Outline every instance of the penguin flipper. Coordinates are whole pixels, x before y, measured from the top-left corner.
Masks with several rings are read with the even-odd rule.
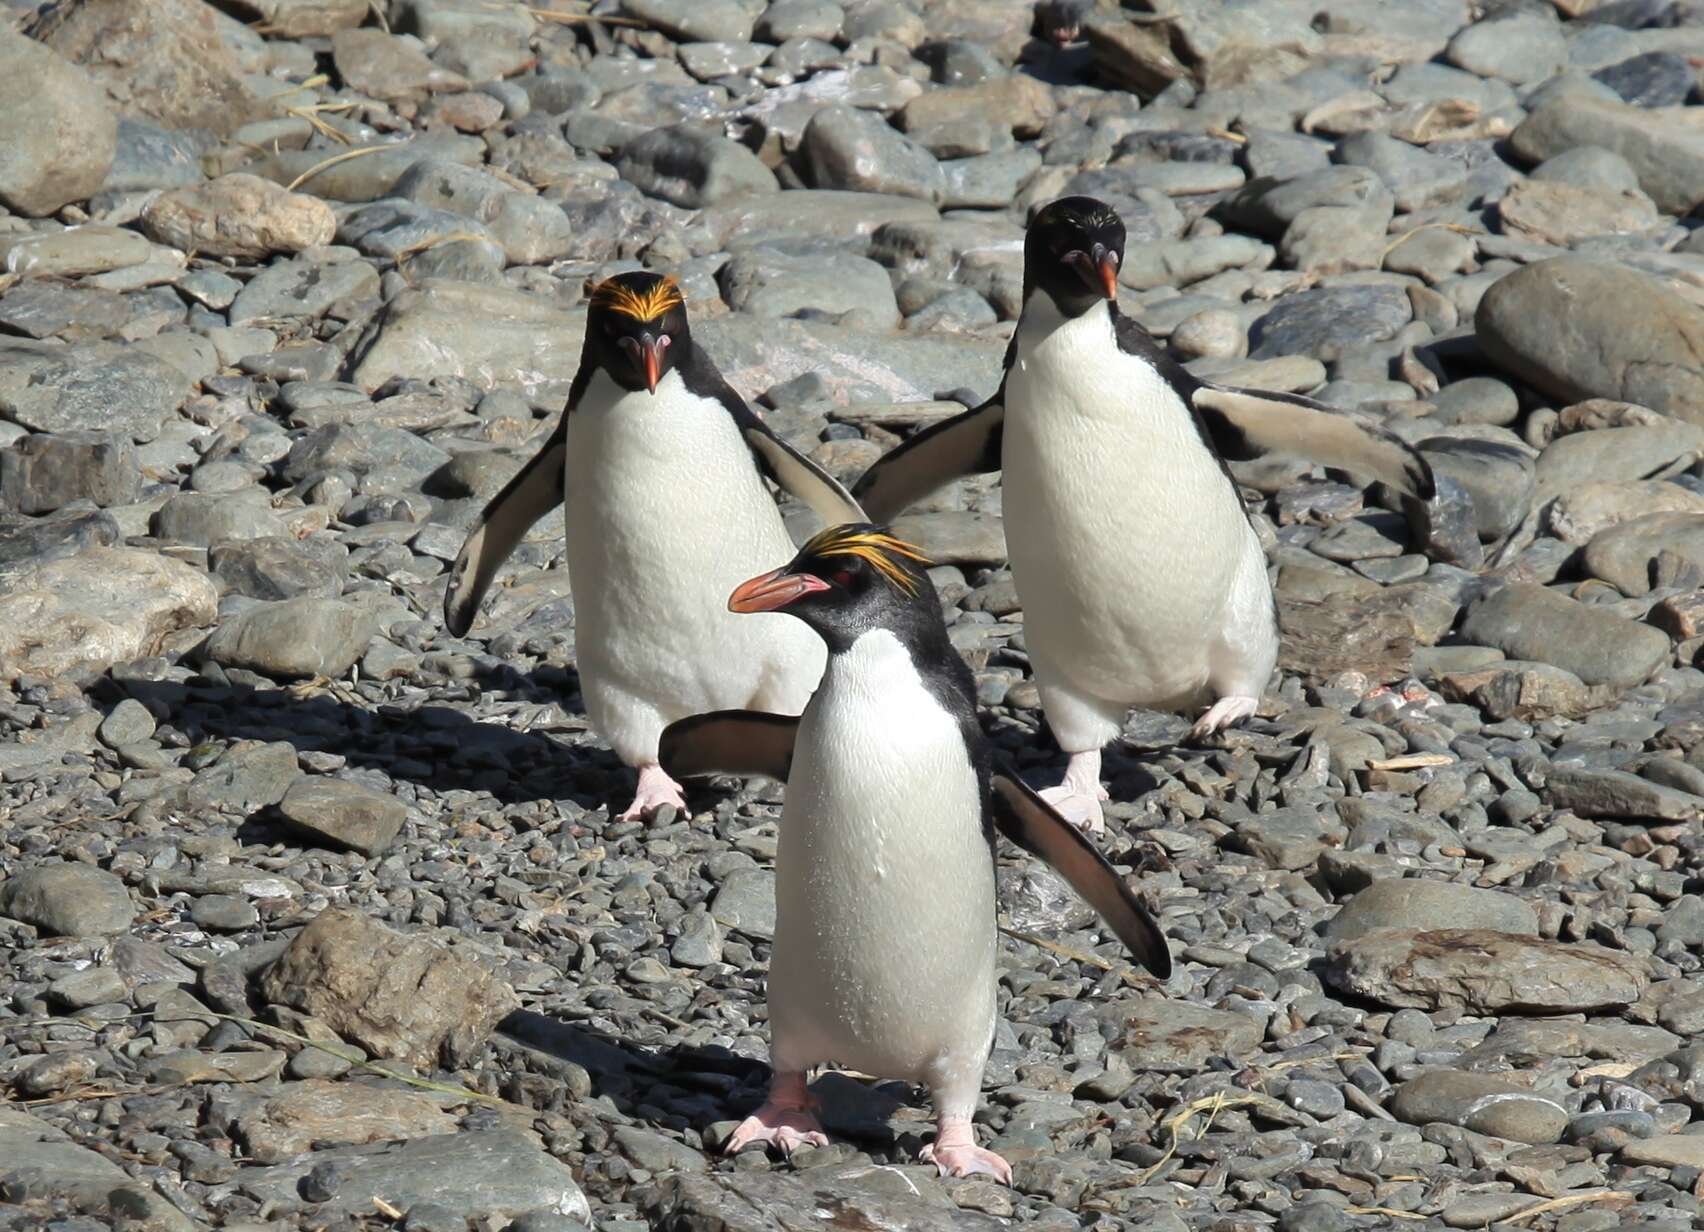
[[[1365,417],[1332,408],[1302,396],[1201,384],[1192,394],[1192,403],[1207,429],[1216,451],[1226,460],[1241,461],[1269,454],[1297,456],[1374,478],[1418,499],[1429,502],[1436,493],[1431,467],[1417,451],[1394,434]]]
[[[445,627],[456,637],[466,634],[498,569],[539,519],[564,501],[567,411],[540,450],[483,509],[451,569],[444,604]]]
[[[1082,832],[1060,815],[1020,779],[996,772],[992,779],[992,811],[996,826],[1010,841],[1052,866],[1099,914],[1135,958],[1158,979],[1170,978],[1172,962],[1166,938],[1148,909]]]
[[[760,775],[785,783],[790,769],[799,721],[799,717],[747,710],[724,710],[691,716],[668,725],[660,736],[659,763],[671,777],[680,778],[715,774]]]
[[[871,520],[881,524],[893,520],[910,505],[945,484],[969,474],[1000,470],[1005,409],[1002,390],[987,402],[917,433],[874,463],[851,489]]]
[[[753,415],[741,426],[745,440],[767,474],[781,487],[810,508],[829,526],[867,521],[865,514],[855,499],[839,482],[809,459],[796,451]]]

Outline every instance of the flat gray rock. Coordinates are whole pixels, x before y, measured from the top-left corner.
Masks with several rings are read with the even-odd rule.
[[[912,1180],[904,1169],[851,1166],[813,1168],[796,1174],[766,1173],[668,1176],[648,1191],[642,1209],[658,1227],[696,1227],[773,1232],[810,1232],[823,1226],[825,1210],[834,1210],[836,1219],[889,1232],[995,1232],[1006,1223],[987,1214],[957,1208],[937,1186]]]
[[[1569,503],[1583,498],[1592,483],[1640,480],[1665,468],[1684,456],[1704,453],[1704,430],[1693,424],[1675,420],[1576,432],[1555,438],[1542,451],[1536,465],[1536,499],[1542,503],[1556,496]]]
[[[710,916],[721,926],[761,940],[772,940],[774,936],[776,912],[774,874],[772,870],[751,868],[734,870],[721,884],[709,903]]]
[[[0,884],[0,914],[32,924],[50,936],[84,936],[126,932],[138,912],[124,883],[110,872],[82,863],[50,863],[28,869]]]
[[[782,246],[745,248],[731,258],[718,275],[724,298],[733,310],[759,317],[785,317],[807,309],[833,314],[854,311],[866,314],[870,327],[886,331],[898,326],[900,316],[888,272],[875,262],[850,252],[819,249],[790,251]]]
[[[1555,942],[1472,929],[1384,930],[1350,940],[1333,942],[1327,950],[1325,978],[1334,988],[1393,1007],[1452,1008],[1475,1014],[1554,1014],[1618,1008],[1636,1001],[1648,983],[1644,963],[1637,957],[1591,944]]]
[[[190,383],[186,375],[165,361],[143,351],[106,342],[93,342],[69,348],[33,367],[27,384],[13,386],[0,377],[0,416],[39,432],[101,431],[118,433],[143,442],[156,438],[168,416],[172,416],[188,396]]]
[[[1379,880],[1359,891],[1328,923],[1323,936],[1329,941],[1349,941],[1382,929],[1476,928],[1528,936],[1538,935],[1538,918],[1529,904],[1511,895],[1447,882],[1417,879]]]
[[[294,747],[284,741],[239,743],[232,746],[213,764],[198,772],[188,787],[187,798],[192,805],[247,814],[278,803],[301,776]]]
[[[1622,819],[1651,822],[1676,821],[1697,821],[1704,816],[1704,798],[1621,771],[1566,767],[1553,769],[1546,782],[1544,790],[1553,807],[1571,809],[1582,817]]]
[[[305,596],[254,606],[221,624],[207,644],[207,655],[223,666],[244,668],[281,679],[321,676],[334,678],[343,675],[365,650],[374,633],[373,618],[366,609],[338,600]]]
[[[355,1217],[373,1210],[375,1197],[405,1210],[429,1206],[462,1220],[490,1216],[507,1220],[527,1212],[546,1211],[588,1222],[591,1210],[569,1167],[543,1151],[529,1134],[510,1128],[494,1128],[471,1133],[437,1133],[379,1147],[348,1147],[316,1152],[296,1161],[257,1170],[247,1181],[257,1193],[282,1201],[300,1202],[300,1187],[310,1172],[325,1168],[335,1177],[334,1188],[315,1214],[324,1217]]]
[[[379,280],[378,272],[349,248],[309,251],[287,261],[272,263],[246,284],[231,305],[228,316],[232,325],[288,318],[316,319],[324,314],[334,303],[377,295]]]
[[[1390,1110],[1399,1120],[1418,1125],[1442,1122],[1497,1137],[1525,1143],[1541,1144],[1559,1141],[1570,1119],[1563,1105],[1506,1079],[1486,1074],[1441,1070],[1423,1074],[1400,1085],[1390,1100]]]
[[[780,189],[775,176],[749,149],[730,138],[695,127],[685,125],[653,129],[623,147],[617,164],[623,176],[647,194],[686,208],[698,208],[717,205],[748,196],[775,193]]]
[[[1196,1072],[1212,1058],[1240,1059],[1259,1045],[1260,1025],[1249,1016],[1158,997],[1134,1002],[1119,1001],[1097,1010],[1097,1016],[1116,1033],[1121,1053],[1134,1070],[1163,1072]]]
[[[132,502],[138,494],[142,479],[134,445],[126,436],[102,431],[33,434],[0,451],[0,506],[28,514],[49,513],[75,501],[89,501],[102,508]]]
[[[1253,325],[1250,336],[1251,357],[1258,360],[1297,354],[1311,355],[1329,363],[1354,346],[1390,339],[1413,317],[1410,299],[1396,286],[1352,286],[1310,289],[1285,296]]]
[[[1501,649],[1508,657],[1548,662],[1573,673],[1588,685],[1603,684],[1624,688],[1641,683],[1669,656],[1669,640],[1657,630],[1608,611],[1598,609],[1541,586],[1518,583],[1501,588],[1471,605],[1460,629],[1464,640]]]
[[[811,371],[821,376],[837,402],[933,400],[939,394],[963,388],[992,392],[999,379],[1002,346],[998,341],[941,337],[883,337],[824,323],[793,320],[760,320],[726,317],[702,322],[693,332],[734,388],[753,395]]]
[[[1549,99],[1527,116],[1510,137],[1510,143],[1519,156],[1536,164],[1578,146],[1598,146],[1619,155],[1632,167],[1644,192],[1665,212],[1685,214],[1704,196],[1704,132],[1660,110],[1649,110],[1618,100],[1607,100],[1574,90]]]
[[[390,846],[406,819],[406,810],[401,801],[350,782],[322,777],[305,777],[295,782],[279,803],[279,811],[291,827],[307,835],[371,856],[379,855]]]
[[[578,366],[584,329],[584,312],[567,312],[548,301],[512,290],[432,279],[416,289],[404,291],[388,303],[372,338],[353,359],[349,378],[370,392],[394,377],[407,377],[428,369],[437,374],[465,377],[486,388],[510,388],[542,406],[561,407]]]

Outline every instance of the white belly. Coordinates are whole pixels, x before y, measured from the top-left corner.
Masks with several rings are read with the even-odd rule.
[[[802,718],[786,795],[777,861],[777,925],[769,984],[772,1051],[778,1069],[837,1062],[870,1074],[932,1083],[945,1074],[981,1069],[993,1034],[995,941],[993,861],[982,832],[980,791],[956,722],[921,685],[904,648],[890,633],[876,630],[830,661],[826,676]]]
[[[594,721],[619,723],[634,699],[656,710],[664,722],[707,710],[749,706],[758,693],[786,696],[796,714],[820,676],[825,654],[821,641],[798,621],[780,614],[735,615],[727,610],[728,595],[741,581],[789,562],[796,550],[733,420],[717,403],[693,396],[671,372],[656,393],[623,394],[601,373],[568,421],[566,448],[565,505],[568,562],[575,606],[578,665]],[[617,711],[615,719],[599,719],[599,706]],[[604,733],[619,747],[618,733]]]
[[[1025,641],[1038,664],[1091,695],[1125,703],[1158,706],[1182,704],[1206,686],[1215,636],[1223,627],[1236,582],[1259,570],[1258,586],[1264,588],[1264,557],[1234,488],[1199,435],[1187,406],[1151,366],[1117,349],[1110,316],[1102,306],[1068,322],[1053,311],[1044,293],[1027,303],[1013,367],[1007,378],[1003,451],[1004,517],[1013,574],[1025,611]]]

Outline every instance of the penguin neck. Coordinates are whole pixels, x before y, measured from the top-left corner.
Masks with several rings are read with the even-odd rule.
[[[1036,288],[1025,300],[1019,320],[1016,336],[1020,355],[1043,345],[1053,338],[1096,339],[1103,335],[1108,343],[1116,346],[1114,319],[1115,305],[1106,299],[1097,300],[1081,312],[1073,314],[1061,308],[1050,293]]]
[[[931,622],[919,611],[915,620],[886,621],[856,631],[848,630],[823,635],[829,646],[828,674],[831,679],[858,680],[901,667],[913,676],[922,676],[934,693],[955,694],[967,699],[974,698],[974,682],[948,639],[943,622],[938,617]]]

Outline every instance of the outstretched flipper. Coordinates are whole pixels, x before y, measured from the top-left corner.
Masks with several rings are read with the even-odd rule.
[[[833,477],[795,450],[753,415],[748,422],[742,422],[741,429],[747,444],[759,462],[761,470],[779,486],[810,508],[829,526],[866,520],[865,514],[853,496]]]
[[[567,410],[542,448],[484,508],[453,565],[444,604],[445,625],[454,636],[463,636],[471,626],[482,600],[501,565],[539,519],[562,503],[564,498]]]
[[[725,710],[696,715],[674,722],[664,729],[659,742],[659,761],[665,772],[676,778],[720,774],[747,776],[762,775],[785,783],[790,769],[799,721],[799,717],[744,710]]]
[[[995,825],[1010,841],[1052,866],[1099,914],[1135,958],[1158,979],[1170,978],[1172,963],[1168,945],[1158,923],[1087,837],[1061,816],[1022,781],[997,771],[992,778],[992,808]]]
[[[863,507],[870,520],[885,524],[934,490],[965,475],[1000,470],[1005,412],[1001,391],[984,404],[921,431],[876,461],[855,484],[852,494]]]
[[[689,358],[693,379],[699,386],[711,390],[736,423],[760,473],[813,510],[828,526],[867,520],[859,504],[836,479],[781,439],[745,402],[708,361],[700,349]]]
[[[1419,500],[1430,501],[1436,493],[1431,467],[1415,449],[1375,422],[1355,414],[1337,410],[1301,396],[1202,384],[1193,392],[1192,403],[1220,456],[1229,461],[1244,461],[1272,453],[1303,458],[1373,478]]]

